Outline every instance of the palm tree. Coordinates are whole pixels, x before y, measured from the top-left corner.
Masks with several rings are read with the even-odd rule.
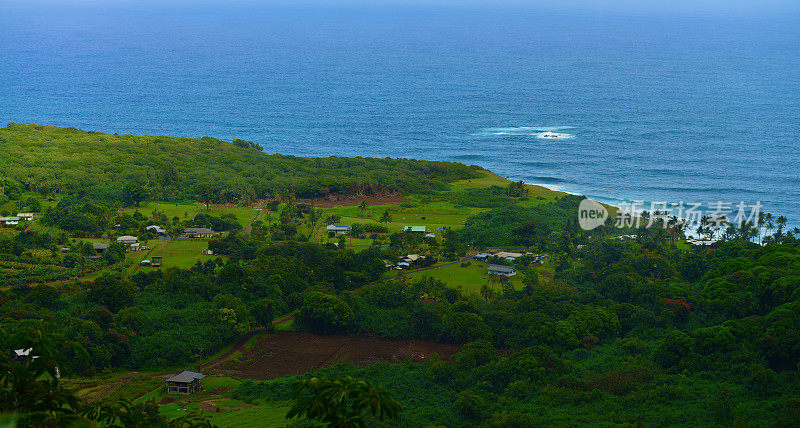
[[[786,224],[788,220],[785,216],[781,215],[776,220],[776,224],[777,226],[779,231],[782,231],[786,225]]]
[[[488,284],[483,284],[480,290],[480,294],[483,299],[487,301],[491,299],[493,297],[494,293],[492,289],[490,288]]]
[[[389,420],[398,418],[403,409],[399,402],[394,400],[389,392],[382,388],[371,384],[365,381],[354,381],[351,377],[318,378],[315,377],[294,382],[292,389],[293,394],[296,399],[295,403],[287,414],[285,418],[304,417],[321,422],[327,426],[334,427],[366,427],[370,419]]]
[[[773,222],[774,219],[772,214],[770,213],[766,213],[764,217],[765,225],[767,232],[771,231],[774,227],[774,223]]]
[[[386,209],[383,213],[380,219],[380,222],[383,223],[387,223],[392,221],[392,219],[389,213],[388,209]]]

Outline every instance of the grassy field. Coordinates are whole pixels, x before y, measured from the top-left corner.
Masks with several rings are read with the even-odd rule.
[[[232,427],[259,427],[272,428],[283,427],[287,425],[287,421],[285,416],[290,407],[282,403],[266,403],[240,410],[228,412],[207,414],[213,423],[223,428]]]
[[[204,212],[215,216],[219,216],[225,214],[231,214],[235,215],[239,223],[244,227],[248,227],[259,215],[259,211],[251,207],[231,206],[218,206],[214,205],[210,206],[210,210],[206,211],[203,204],[195,203],[181,203],[161,202],[151,201],[137,208],[131,207],[122,210],[130,215],[136,211],[138,211],[149,218],[154,210],[163,211],[169,219],[179,217],[182,221],[191,219],[199,213]]]
[[[489,285],[495,291],[501,291],[501,286],[499,283],[491,284],[488,279],[487,270],[487,263],[483,262],[472,261],[468,267],[461,267],[459,263],[419,272],[407,274],[411,278],[417,278],[425,276],[429,276],[442,281],[451,286],[462,288],[465,293],[479,293],[482,286],[485,284]],[[512,286],[516,289],[522,289],[522,284],[519,275],[515,275],[509,279]]]
[[[392,220],[385,224],[391,233],[401,231],[404,226],[426,226],[429,232],[434,232],[437,227],[448,227],[456,229],[461,227],[468,216],[483,211],[477,208],[459,207],[451,203],[442,201],[433,201],[427,202],[417,201],[406,203],[368,206],[364,213],[356,206],[337,207],[324,209],[325,214],[335,214],[341,216],[340,224],[367,223],[378,223],[384,211],[388,210]]]

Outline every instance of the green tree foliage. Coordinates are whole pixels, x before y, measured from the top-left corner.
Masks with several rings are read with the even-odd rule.
[[[327,427],[359,428],[369,426],[369,421],[380,421],[396,419],[402,412],[402,406],[384,389],[363,381],[355,381],[349,376],[329,378],[312,378],[295,382],[292,387],[295,403],[286,415],[287,419],[302,417],[321,422]]]
[[[298,312],[295,319],[296,323],[315,332],[326,334],[341,332],[345,331],[354,323],[354,313],[350,306],[338,297],[318,292],[309,292],[303,296],[303,303]]]
[[[444,188],[445,183],[479,176],[481,169],[460,164],[401,159],[345,158],[302,158],[291,156],[263,154],[256,144],[237,139],[233,144],[209,137],[195,139],[155,136],[114,135],[38,125],[10,124],[0,130],[0,158],[7,160],[3,168],[9,182],[5,194],[19,200],[18,188],[44,192],[55,190],[68,193],[84,191],[95,200],[110,200],[135,205],[150,197],[154,199],[193,199],[205,202],[220,203],[256,199],[270,199],[273,195],[287,190],[299,198],[323,197],[329,195],[367,195],[391,193],[428,191]],[[137,183],[132,177],[139,179],[146,177],[145,182]],[[145,191],[137,188],[139,183]]]
[[[273,331],[274,327],[272,323],[273,319],[273,303],[268,299],[261,299],[253,304],[250,310],[251,315],[256,322],[268,331]]]

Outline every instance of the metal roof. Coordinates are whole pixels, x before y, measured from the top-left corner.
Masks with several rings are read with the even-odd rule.
[[[515,268],[511,266],[501,265],[492,264],[488,266],[488,270],[490,271],[501,272],[516,272],[516,268]]]
[[[168,375],[164,376],[167,382],[190,383],[197,379],[202,379],[207,376],[200,373],[189,371],[184,371],[174,375]]]

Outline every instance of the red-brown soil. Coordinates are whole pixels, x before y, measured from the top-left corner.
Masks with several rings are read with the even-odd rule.
[[[297,375],[344,360],[360,366],[370,365],[379,361],[401,362],[407,359],[412,361],[423,362],[430,360],[435,352],[443,359],[448,359],[458,350],[458,346],[422,340],[391,339],[361,336],[353,337],[341,335],[324,336],[305,332],[276,332],[275,334],[256,336],[250,349],[238,348],[243,355],[216,365],[206,373],[253,379],[270,379],[290,375]]]

